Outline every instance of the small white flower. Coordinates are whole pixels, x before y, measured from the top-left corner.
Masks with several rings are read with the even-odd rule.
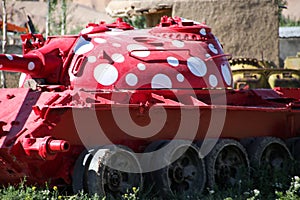
[[[258,196],[260,193],[260,191],[256,189],[253,190],[255,196]]]
[[[294,186],[295,190],[298,190],[300,187],[300,183],[296,182],[294,182]]]

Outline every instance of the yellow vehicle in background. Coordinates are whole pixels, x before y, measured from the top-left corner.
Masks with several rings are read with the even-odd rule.
[[[230,63],[233,75],[234,83],[233,87],[236,89],[241,89],[264,88],[276,88],[274,87],[291,88],[300,87],[300,52],[295,56],[286,58],[285,63],[283,68],[280,68],[270,61],[258,60],[254,58],[233,58],[228,62]]]

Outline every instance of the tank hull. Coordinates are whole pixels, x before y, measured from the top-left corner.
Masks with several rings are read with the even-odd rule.
[[[22,88],[16,89],[3,89],[0,96],[2,112],[0,118],[3,125],[0,138],[1,152],[1,184],[14,183],[18,183],[25,175],[29,183],[44,183],[51,180],[51,184],[71,184],[72,169],[79,154],[86,148],[108,145],[122,145],[130,148],[137,153],[143,153],[149,144],[156,141],[171,140],[187,140],[193,143],[210,139],[230,138],[239,141],[251,138],[264,137],[274,137],[284,139],[300,137],[300,111],[296,104],[283,96],[279,96],[274,90],[254,90],[242,91],[228,90],[224,91],[226,98],[217,105],[208,104],[216,100],[218,91],[198,91],[194,97],[192,93],[184,92],[184,99],[179,96],[176,101],[173,95],[163,96],[159,94],[168,92],[157,91],[158,95],[153,91],[145,91],[141,92],[131,91],[111,93],[103,92],[94,93],[81,91],[76,93],[72,90],[66,90],[62,92],[40,92]],[[41,146],[48,137],[61,141],[67,141],[70,147],[67,152],[61,151],[56,152],[50,151],[43,152]],[[142,96],[145,101],[150,103],[141,104],[123,103],[127,100],[132,101]],[[210,100],[201,101],[199,97],[206,99],[208,93],[215,93]],[[299,96],[299,90],[289,91],[289,96]],[[243,100],[252,95],[252,102],[247,102]],[[266,94],[263,99],[258,94],[262,93]],[[86,102],[88,97],[90,102],[81,104],[78,102]],[[138,127],[132,126],[131,122],[135,123]],[[131,96],[130,100],[123,96]]]

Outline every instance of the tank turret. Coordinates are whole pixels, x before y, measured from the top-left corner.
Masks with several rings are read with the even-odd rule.
[[[156,27],[152,29],[140,30],[127,30],[126,25],[124,30],[119,27],[115,26],[108,31],[104,31],[96,34],[88,34],[84,29],[81,33],[87,34],[79,37],[73,49],[75,54],[72,62],[70,66],[69,74],[73,87],[79,87],[105,89],[111,89],[115,88],[122,89],[138,89],[187,88],[187,82],[190,88],[226,88],[232,86],[232,77],[228,62],[226,57],[219,42],[211,32],[210,28],[203,24],[195,24],[191,21],[184,21],[179,18],[174,18],[163,17],[161,23]]]
[[[226,56],[223,52],[221,45],[212,33],[210,28],[203,24],[196,24],[192,21],[185,21],[180,18],[174,18],[163,17],[161,23],[156,27],[150,30],[135,30],[128,24],[119,19],[114,24],[106,24],[102,23],[97,24],[91,23],[77,36],[71,37],[50,37],[43,46],[38,43],[34,44],[29,42],[30,37],[23,37],[24,44],[23,48],[25,53],[22,57],[15,55],[0,55],[1,70],[27,73],[33,78],[43,79],[50,84],[70,84],[74,87],[90,89],[94,88],[103,89],[147,89],[196,88],[226,88],[232,86],[232,76]]]

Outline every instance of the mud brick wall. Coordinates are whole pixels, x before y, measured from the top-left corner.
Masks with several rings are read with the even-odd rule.
[[[192,1],[178,0],[173,3],[172,14],[174,16],[179,16],[201,22],[205,21],[212,29],[213,33],[217,36],[222,44],[223,44],[225,53],[231,54],[235,57],[241,56],[246,57],[262,58],[273,61],[278,65],[279,63],[279,41],[278,30],[279,26],[278,21],[278,6],[275,0],[196,0]]]

